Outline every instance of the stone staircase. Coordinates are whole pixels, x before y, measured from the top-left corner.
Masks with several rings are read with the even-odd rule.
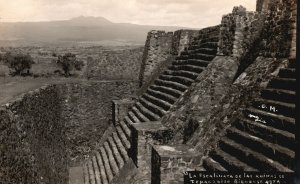
[[[187,90],[198,76],[206,67],[215,56],[217,52],[218,39],[220,26],[217,26],[205,29],[205,35],[202,35],[193,41],[190,47],[184,51],[173,61],[171,66],[157,77],[158,78],[149,86],[147,90],[138,100],[128,113],[128,115],[115,127],[116,129],[100,149],[95,152],[90,159],[85,162],[83,166],[85,184],[107,184],[111,182],[113,178],[117,175],[129,158],[127,151],[131,145],[130,141],[131,137],[130,124],[139,122],[158,121],[165,115],[172,106]]]
[[[289,68],[281,69],[276,78],[270,81],[266,89],[261,92],[260,98],[254,100],[251,107],[244,111],[244,117],[237,120],[227,131],[225,137],[221,138],[218,146],[215,150],[211,151],[208,157],[204,159],[203,166],[206,170],[227,171],[270,171],[293,172],[293,161],[295,157],[295,115],[296,83],[295,60],[290,60]]]

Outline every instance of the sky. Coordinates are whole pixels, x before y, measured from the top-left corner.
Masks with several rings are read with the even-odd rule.
[[[130,23],[148,25],[182,26],[185,27],[204,27],[218,24],[221,20],[222,15],[232,12],[232,7],[241,5],[245,7],[250,11],[254,11],[255,9],[256,0],[0,0],[0,22],[18,22],[39,21],[66,20],[80,16],[87,16],[104,17],[113,22],[124,23]]]

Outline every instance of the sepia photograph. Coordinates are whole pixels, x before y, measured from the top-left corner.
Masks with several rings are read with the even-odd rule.
[[[64,0],[0,0],[0,184],[300,184],[300,166],[296,99],[297,21],[297,0]]]

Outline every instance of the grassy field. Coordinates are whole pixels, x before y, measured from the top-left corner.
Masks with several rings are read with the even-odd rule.
[[[86,46],[88,47],[79,46],[77,47],[0,47],[0,54],[3,54],[7,52],[19,52],[31,55],[35,63],[33,64],[31,69],[32,77],[11,77],[9,74],[10,72],[8,67],[1,62],[0,63],[0,106],[19,95],[26,92],[40,87],[46,84],[82,80],[86,80],[88,76],[92,75],[96,76],[90,79],[93,80],[117,80],[118,79],[111,78],[112,74],[117,73],[123,76],[119,71],[124,68],[123,74],[132,73],[129,71],[138,72],[136,68],[140,66],[142,50],[140,46]],[[62,55],[69,52],[75,54],[76,54],[78,59],[84,61],[85,64],[84,68],[80,71],[73,72],[73,76],[69,78],[65,78],[65,77],[54,72],[58,70],[63,71],[56,64],[57,55]],[[130,81],[130,76],[125,78]],[[91,71],[91,74],[86,73]],[[122,81],[122,78],[117,78]],[[127,64],[127,68],[125,68]]]
[[[3,54],[7,52],[15,52],[27,54],[31,55],[35,63],[32,66],[31,71],[35,76],[40,77],[50,77],[59,75],[54,71],[59,71],[63,73],[60,67],[56,65],[57,56],[62,55],[66,53],[71,53],[76,54],[78,60],[83,61],[85,65],[81,71],[74,71],[73,73],[75,77],[83,78],[87,76],[87,65],[92,66],[88,62],[92,57],[93,64],[98,65],[105,66],[116,62],[123,63],[119,60],[113,61],[113,55],[117,55],[119,51],[126,50],[134,50],[142,46],[137,46],[133,45],[131,46],[84,46],[62,47],[36,47],[32,46],[24,47],[0,47],[0,54]],[[7,66],[0,62],[0,76],[8,76],[10,72]],[[108,54],[112,56],[110,61],[105,63],[94,63],[95,61],[100,62],[104,60],[100,58],[102,58]],[[128,57],[123,55],[124,60]],[[140,48],[137,52],[140,52]],[[131,57],[131,54],[127,56]]]

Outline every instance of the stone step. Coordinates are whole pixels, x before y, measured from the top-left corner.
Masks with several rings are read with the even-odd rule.
[[[217,42],[213,41],[210,41],[205,38],[207,40],[203,40],[203,41],[200,39],[190,44],[190,45],[187,49],[187,51],[191,51],[195,53],[198,49],[204,48],[209,49],[213,49],[217,50],[218,46],[218,40]],[[213,38],[207,38],[210,39],[215,39]]]
[[[131,131],[128,126],[131,124],[128,124],[124,121],[122,121],[124,120],[120,121],[120,127],[127,137],[130,137],[131,135]],[[127,117],[128,118],[127,121],[129,119],[128,116],[126,116],[125,115],[125,120],[126,118]],[[129,121],[128,123],[130,123]]]
[[[171,107],[173,105],[168,102],[162,99],[158,98],[157,98],[146,92],[147,93],[145,93],[141,96],[143,97],[148,101],[162,108],[164,109],[162,110],[168,111]]]
[[[198,66],[186,64],[187,65],[173,65],[169,67],[169,70],[176,71],[180,70],[193,72],[198,73],[200,73],[205,70],[205,67]]]
[[[180,54],[181,56],[186,55],[190,55],[192,53],[190,51],[186,50],[182,51]]]
[[[159,79],[165,80],[168,81],[176,82],[186,86],[189,86],[195,81],[193,80],[192,79],[180,76],[176,76],[168,75],[161,74],[159,77]]]
[[[146,122],[150,121],[139,109],[138,110],[136,106],[133,106],[132,108],[132,112],[136,115],[135,116],[139,118],[140,122]]]
[[[256,137],[245,132],[239,130],[233,127],[227,129],[227,134],[226,136],[233,140],[237,143],[239,143],[251,149],[252,150],[262,154],[275,161],[277,161],[283,165],[289,168],[291,168],[295,155],[294,151],[291,150],[276,144],[271,143],[264,140],[258,137]]]
[[[131,111],[129,111],[128,114],[129,118],[131,119],[133,123],[137,123],[140,122],[140,121],[136,115]]]
[[[133,105],[132,110],[136,116],[137,117],[139,118],[140,122],[146,122],[150,121],[145,115],[136,108],[136,106],[134,106]]]
[[[259,171],[258,170],[242,162],[235,157],[225,152],[220,149],[215,149],[211,154],[212,159],[219,163],[223,167],[227,170],[232,172],[247,171],[251,172],[255,171]]]
[[[271,80],[268,85],[268,88],[282,89],[287,90],[295,91],[296,89],[296,79],[284,78],[276,78],[272,80]]]
[[[211,62],[207,61],[206,61],[198,59],[191,59],[187,60],[176,60],[171,63],[174,65],[191,65],[203,67],[207,67],[207,65]]]
[[[101,178],[100,169],[98,166],[97,160],[95,155],[94,157],[93,155],[92,159],[93,167],[94,168],[95,182],[97,184],[102,184]]]
[[[198,45],[200,49],[201,48],[209,48],[216,49],[218,46],[218,42],[204,42],[206,43],[201,43]]]
[[[108,184],[108,182],[105,169],[103,161],[99,153],[100,152],[95,152],[96,163],[97,163],[99,170],[99,172],[101,180],[101,184]]]
[[[101,180],[103,184],[107,184],[109,183],[109,179],[107,174],[108,174],[105,168],[103,159],[98,151],[95,154],[98,165],[100,170]]]
[[[208,61],[214,60],[212,59],[216,56],[214,55],[203,54],[197,53],[199,54],[195,54],[191,55],[191,58],[203,60]]]
[[[145,107],[139,102],[137,102],[136,105],[140,112],[142,112],[146,117],[152,121],[157,121],[161,118],[159,116],[155,114]]]
[[[124,161],[118,149],[116,144],[113,139],[111,135],[108,139],[109,146],[111,147],[112,152],[117,164],[118,168],[120,168],[121,169],[124,165]]]
[[[219,35],[211,35],[213,36],[202,38],[204,39],[200,39],[200,43],[214,42],[218,42],[219,40]]]
[[[235,127],[242,131],[244,131],[255,136],[265,140],[266,141],[286,147],[292,150],[296,149],[295,148],[295,134],[268,126],[265,125],[257,122],[251,121],[247,119],[244,118],[239,120],[235,123]]]
[[[155,114],[159,116],[160,118],[167,112],[164,109],[157,105],[151,102],[142,96],[142,98],[141,96],[139,102],[150,111]]]
[[[210,157],[206,157],[208,158],[203,159],[203,164],[204,168],[208,171],[227,171],[222,165],[214,160]]]
[[[294,68],[283,68],[285,69],[280,69],[278,76],[282,78],[294,78],[295,80],[296,76],[296,69]]]
[[[110,146],[109,145],[107,141],[104,144],[105,152],[106,150],[106,155],[108,156],[110,167],[112,171],[113,175],[117,175],[119,173],[119,169],[117,165],[117,163],[113,155],[113,153]]]
[[[251,105],[257,109],[272,113],[279,114],[289,117],[293,117],[292,118],[296,116],[295,108],[295,104],[287,103],[271,100],[260,99],[256,99]]]
[[[179,55],[181,56],[177,56],[176,59],[177,60],[185,60],[189,59],[189,55]]]
[[[295,133],[295,119],[287,117],[281,115],[277,115],[272,113],[267,112],[252,108],[249,108],[244,111],[244,113],[246,118],[253,121],[264,124],[266,126],[274,127],[275,128],[293,133]]]
[[[219,35],[220,31],[220,27],[218,26],[215,27],[217,28],[209,28],[211,29],[204,34],[200,34],[197,38],[197,40],[198,40],[204,37],[210,37],[214,36]]]
[[[163,73],[163,74],[168,75],[176,76],[180,76],[192,79],[193,80],[194,80],[198,77],[199,73],[195,72],[188,71],[182,70],[165,70]]]
[[[191,53],[199,53],[203,54],[214,55],[214,57],[217,53],[217,49],[213,48],[198,48],[200,49],[196,49]]]
[[[113,132],[113,136],[112,134],[113,139],[116,144],[118,151],[119,149],[120,154],[122,157],[125,163],[127,161],[129,157],[128,158],[128,154],[124,144],[122,143],[121,139],[117,133],[115,132]]]
[[[188,50],[193,51],[194,50],[200,49],[201,47],[198,45],[198,41],[191,43],[191,45],[188,47]],[[180,60],[180,58],[178,58],[178,60]],[[177,58],[176,58],[177,59]]]
[[[176,98],[176,99],[180,97],[183,93],[184,92],[168,87],[164,86],[152,85],[151,84],[150,89],[162,92],[163,93],[169,94],[170,95]]]
[[[129,127],[133,124],[136,123],[132,121],[129,117],[130,116],[125,116],[124,121],[125,125],[128,127]],[[128,133],[127,133],[126,133],[127,137],[130,137],[130,134],[128,134],[130,131],[131,133],[130,129],[128,132]],[[124,131],[124,130],[122,127],[123,131]]]
[[[87,163],[84,163],[83,166],[83,170],[84,180],[84,184],[89,184],[90,183],[89,180],[89,175]]]
[[[88,171],[89,175],[89,183],[92,184],[96,184],[95,177],[95,175],[92,161],[90,158],[87,162]]]
[[[123,131],[120,126],[117,126],[116,128],[118,135],[120,138],[123,144],[126,149],[129,149],[131,145],[129,141],[128,140],[128,139]]]
[[[296,97],[296,93],[295,91],[283,90],[269,88],[269,89],[262,90],[261,94],[262,98],[267,99],[278,101],[289,103],[295,103]]]
[[[102,146],[100,149],[100,154],[104,164],[104,166],[106,173],[107,178],[109,182],[113,179],[113,172],[110,165],[109,161],[109,157],[108,157],[104,147]]]
[[[188,87],[177,82],[168,81],[159,79],[156,79],[154,82],[156,85],[168,87],[172,88],[176,90],[178,90],[182,92],[184,92]]]
[[[225,137],[220,140],[220,148],[225,152],[235,157],[243,162],[248,165],[259,170],[260,171],[269,172],[273,172],[277,171],[282,172],[292,172],[292,170],[284,166],[277,162],[272,160],[264,155],[254,151],[226,137]]]
[[[163,100],[169,103],[170,104],[172,104],[176,102],[177,98],[164,92],[158,91],[159,90],[155,90],[152,88],[148,88],[146,92],[147,93],[155,97]]]
[[[289,67],[292,68],[296,68],[296,59],[290,59],[289,62]]]

